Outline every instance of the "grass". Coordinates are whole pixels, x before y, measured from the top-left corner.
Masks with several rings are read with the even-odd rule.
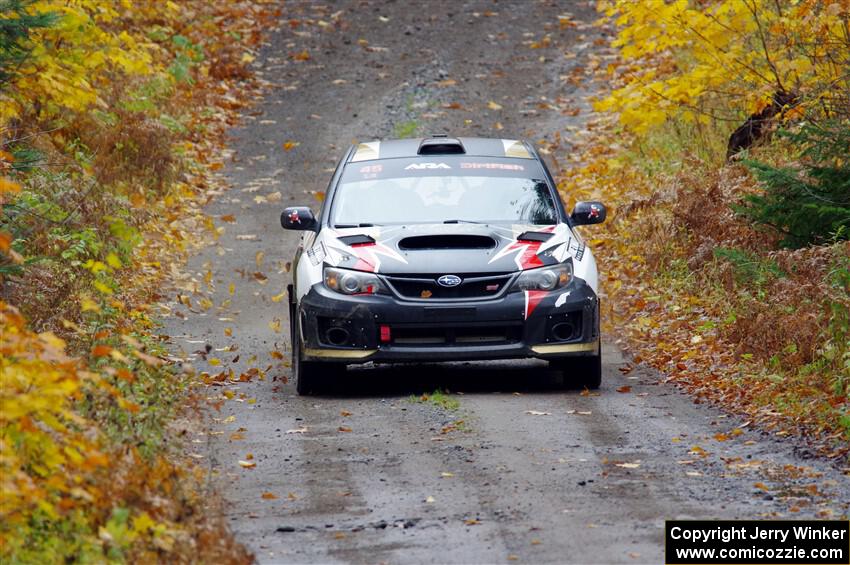
[[[450,395],[450,393],[438,389],[431,393],[425,393],[420,396],[412,395],[409,398],[409,402],[416,403],[430,404],[448,411],[457,411],[460,407],[460,401],[454,396]]]
[[[400,122],[394,125],[394,136],[397,138],[406,138],[415,137],[421,125],[415,120],[408,120],[410,121]]]

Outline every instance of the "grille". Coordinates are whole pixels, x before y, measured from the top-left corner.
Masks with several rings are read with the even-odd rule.
[[[387,276],[386,280],[398,296],[406,299],[423,300],[462,300],[495,298],[503,294],[510,283],[513,273],[479,274],[473,273],[471,274],[457,274],[463,280],[459,285],[452,287],[445,287],[438,284],[436,279],[442,275],[401,275]]]
[[[489,324],[485,325],[443,326],[415,326],[395,325],[391,327],[392,344],[410,346],[457,345],[491,345],[515,343],[521,340],[522,334],[522,324],[495,325]]]

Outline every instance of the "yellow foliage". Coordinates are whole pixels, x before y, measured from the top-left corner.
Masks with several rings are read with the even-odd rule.
[[[36,103],[40,117],[54,117],[65,111],[83,111],[94,105],[104,105],[98,87],[116,73],[122,73],[128,76],[143,75],[151,72],[153,46],[125,31],[115,31],[112,26],[121,15],[113,2],[101,0],[39,0],[27,9],[32,14],[54,14],[60,17],[55,25],[33,30],[29,39],[30,55],[17,71],[16,77],[9,92],[0,93],[0,122],[27,113]]]
[[[802,0],[792,3],[769,0],[710,0],[706,2],[651,0],[636,2],[629,0],[601,0],[598,6],[619,29],[614,43],[625,62],[621,85],[595,106],[598,111],[619,111],[621,123],[640,134],[672,117],[694,122],[716,118],[737,121],[741,116],[758,112],[771,102],[775,93],[788,93],[796,97],[802,109],[828,110],[845,102],[850,81],[846,72],[850,59],[850,39],[847,22],[850,11],[850,0]]]
[[[51,333],[36,334],[26,329],[25,321],[16,309],[0,301],[0,549],[4,546],[13,532],[28,520],[33,510],[39,510],[52,519],[59,515],[71,500],[92,497],[92,487],[87,479],[96,468],[106,464],[106,458],[97,447],[97,437],[88,423],[73,411],[72,404],[79,393],[82,380],[87,378],[78,361],[65,355],[65,342]]]

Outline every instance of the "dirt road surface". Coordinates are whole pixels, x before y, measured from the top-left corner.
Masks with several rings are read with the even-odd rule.
[[[167,305],[186,316],[166,320],[173,348],[201,371],[268,369],[265,379],[212,388],[206,394],[221,405],[211,410],[208,428],[194,431],[190,450],[209,468],[212,484],[225,501],[223,513],[239,539],[264,563],[474,563],[489,562],[662,563],[664,520],[679,518],[829,517],[847,514],[848,478],[825,462],[803,458],[790,443],[753,431],[743,422],[677,392],[660,374],[639,367],[625,375],[626,361],[609,335],[605,346],[603,389],[590,395],[560,390],[558,376],[542,362],[428,365],[351,369],[333,395],[299,398],[289,382],[286,300],[275,301],[288,283],[286,268],[300,237],[279,227],[279,211],[288,204],[321,205],[314,194],[323,191],[337,160],[351,141],[441,132],[539,140],[573,136],[587,115],[589,92],[574,80],[590,63],[601,32],[588,25],[597,17],[586,2],[528,2],[379,2],[287,3],[280,23],[255,63],[271,87],[233,132],[233,154],[224,171],[233,188],[217,196],[206,211],[214,217],[236,216],[219,240],[191,259],[189,270],[202,288],[205,272],[212,270],[212,309],[192,311],[175,301]],[[459,406],[419,398],[436,389],[450,390]]]

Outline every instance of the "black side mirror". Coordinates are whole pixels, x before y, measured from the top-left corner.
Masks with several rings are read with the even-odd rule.
[[[285,208],[280,217],[281,224],[284,229],[293,230],[314,230],[317,225],[317,221],[311,210],[308,207],[300,206],[290,207]]]
[[[605,221],[607,215],[607,211],[605,207],[601,202],[595,201],[579,201],[576,205],[571,215],[571,220],[574,225],[582,225],[599,224]]]

